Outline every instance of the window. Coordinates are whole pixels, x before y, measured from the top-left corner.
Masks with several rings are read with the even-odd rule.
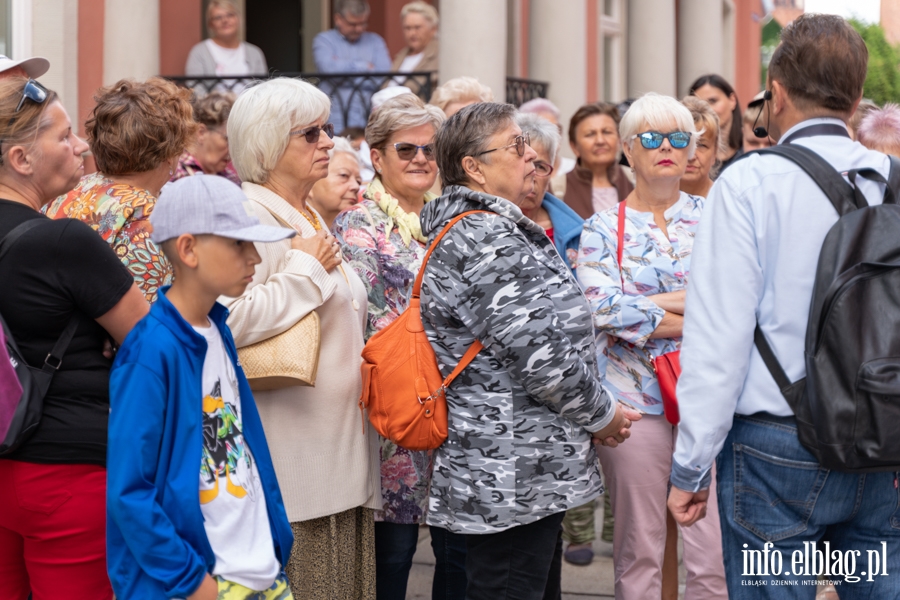
[[[11,0],[0,0],[0,54],[7,56],[13,55],[11,43]]]

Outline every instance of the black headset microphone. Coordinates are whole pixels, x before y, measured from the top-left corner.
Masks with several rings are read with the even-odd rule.
[[[754,121],[752,130],[755,137],[760,138],[764,138],[768,137],[767,127],[761,126],[756,126],[763,111],[761,106],[760,109],[755,120]],[[772,91],[766,90],[763,95],[764,106],[768,116],[768,103],[772,98]]]

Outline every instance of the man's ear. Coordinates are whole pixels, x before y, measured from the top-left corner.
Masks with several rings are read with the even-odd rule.
[[[199,260],[197,253],[198,238],[192,234],[183,234],[175,240],[175,249],[177,253],[178,259],[183,266],[193,269],[197,267]]]
[[[769,101],[772,113],[777,115],[782,113],[786,109],[791,102],[783,85],[778,80],[771,80],[770,86],[772,97]]]
[[[470,156],[467,156],[462,159],[461,164],[468,178],[482,186],[487,182],[483,172],[483,163]]]

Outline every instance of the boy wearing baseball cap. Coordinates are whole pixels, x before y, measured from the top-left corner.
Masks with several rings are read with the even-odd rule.
[[[163,289],[150,313],[134,327],[120,349],[111,373],[107,507],[108,572],[117,597],[131,600],[173,598],[196,600],[284,600],[292,597],[282,570],[288,559],[293,539],[258,413],[238,359],[235,345],[226,322],[227,310],[215,300],[221,295],[239,296],[249,284],[260,258],[253,242],[274,242],[294,236],[295,231],[262,225],[247,207],[248,202],[240,188],[217,176],[202,175],[180,179],[163,189],[151,218],[151,240],[160,245],[175,269],[174,285]]]

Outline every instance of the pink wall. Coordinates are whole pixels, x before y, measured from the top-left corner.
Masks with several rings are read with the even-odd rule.
[[[743,109],[761,89],[760,81],[761,73],[760,55],[762,18],[765,14],[761,0],[734,0],[736,14],[735,21],[735,78],[734,87]]]
[[[78,98],[79,114],[72,117],[77,121],[76,129],[82,136],[84,132],[84,123],[94,106],[93,97],[97,88],[101,87],[103,82],[104,22],[104,0],[80,0],[78,4]]]
[[[185,62],[190,49],[201,40],[202,22],[202,0],[159,0],[160,10],[160,70],[162,75],[184,75]]]

